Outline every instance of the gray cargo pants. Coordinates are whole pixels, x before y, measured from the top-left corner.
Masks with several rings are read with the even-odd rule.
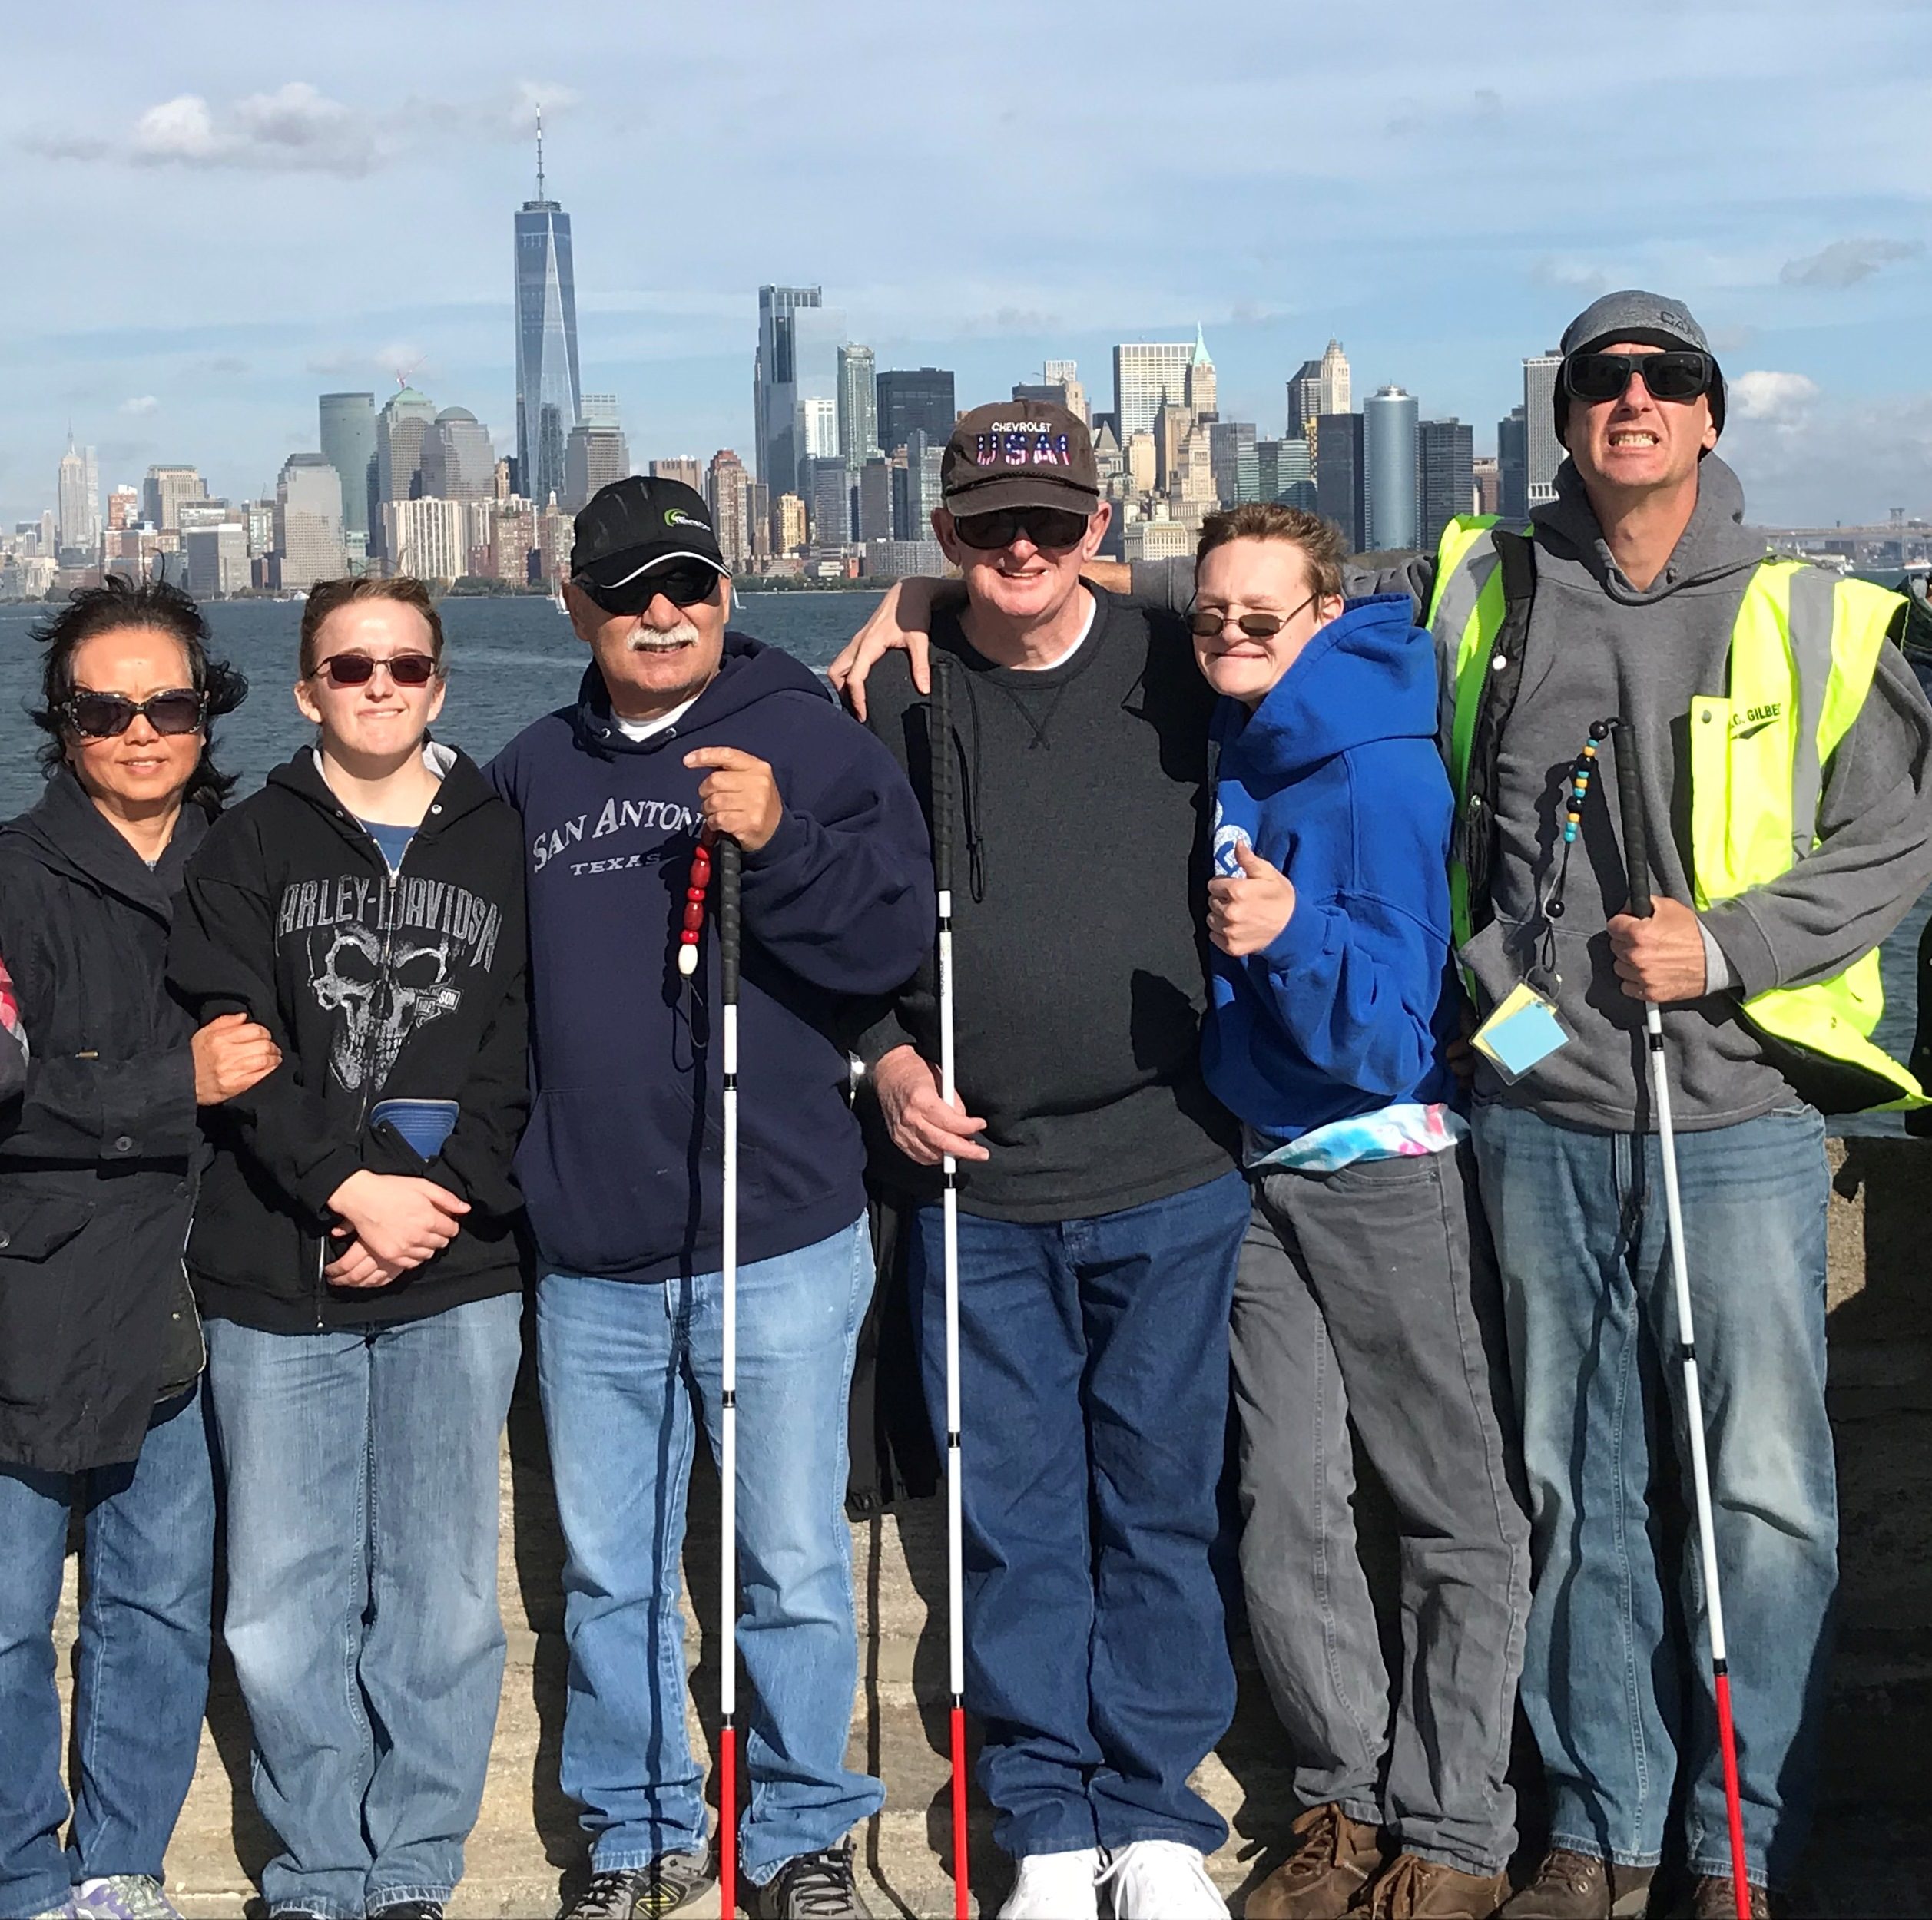
[[[1401,1848],[1469,1872],[1493,1873],[1505,1866],[1515,1845],[1513,1793],[1505,1782],[1529,1600],[1528,1540],[1496,1280],[1466,1143],[1432,1155],[1359,1161],[1332,1174],[1260,1170],[1234,1296],[1231,1348],[1240,1435],[1242,1571],[1256,1650],[1296,1763],[1295,1788],[1306,1805],[1337,1801],[1352,1819],[1384,1825]],[[1400,1529],[1402,1676],[1391,1682],[1359,1553],[1352,1501],[1358,1444],[1390,1492]]]

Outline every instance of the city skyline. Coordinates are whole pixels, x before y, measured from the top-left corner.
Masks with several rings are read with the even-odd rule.
[[[1166,105],[1216,137],[1144,155],[1128,197],[1106,169],[1039,209],[1029,189],[1045,165],[1111,141],[1153,82],[1164,13],[1135,1],[1075,26],[1082,98],[1026,137],[942,124],[923,107],[933,31],[868,0],[833,37],[792,17],[752,26],[729,8],[650,25],[566,3],[552,9],[536,62],[505,11],[482,0],[460,35],[351,1],[324,19],[287,15],[221,32],[235,9],[207,5],[117,21],[117,60],[102,64],[76,21],[54,20],[17,43],[0,87],[12,140],[18,246],[41,267],[0,290],[0,520],[38,512],[71,416],[110,485],[167,459],[193,460],[231,498],[263,494],[292,447],[313,445],[318,392],[388,388],[395,368],[478,415],[511,452],[515,418],[502,218],[526,194],[536,98],[574,223],[584,377],[618,396],[638,458],[737,446],[753,465],[747,292],[763,283],[823,283],[882,367],[951,367],[963,404],[1002,396],[1047,358],[1076,359],[1099,381],[1115,343],[1189,338],[1199,319],[1215,344],[1223,412],[1276,432],[1285,380],[1332,334],[1347,342],[1360,393],[1399,382],[1435,414],[1476,422],[1479,449],[1520,390],[1520,365],[1605,284],[1654,284],[1684,298],[1707,323],[1738,389],[1725,445],[1761,520],[1865,518],[1932,508],[1932,391],[1919,348],[1932,319],[1932,227],[1917,190],[1916,96],[1882,56],[1909,15],[1895,5],[1852,5],[1821,41],[1794,5],[1758,5],[1746,35],[1728,8],[1672,15],[1672,69],[1609,114],[1609,81],[1576,75],[1535,9],[1504,4],[1475,40],[1448,50],[1420,7],[1396,7],[1370,42],[1340,18],[1209,8],[1193,25],[1187,69],[1158,73]],[[1027,247],[989,250],[949,207],[996,206],[1003,193],[1029,209]],[[654,104],[649,154],[616,71],[644,58],[675,78]],[[663,154],[704,152],[703,181],[682,184],[684,227],[665,227],[655,174]],[[983,48],[949,51],[963,86],[991,83],[999,31],[1023,16],[999,0]],[[868,100],[838,142],[814,138],[813,98]],[[1297,102],[1292,159],[1261,107],[1287,88]],[[909,219],[860,217],[882,195]],[[81,244],[109,219],[114,247]]]

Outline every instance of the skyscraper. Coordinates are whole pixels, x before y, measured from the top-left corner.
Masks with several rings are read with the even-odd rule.
[[[1066,408],[1086,424],[1092,425],[1085,388],[1078,378],[1078,362],[1069,359],[1052,359],[1044,362],[1039,382],[1017,384],[1012,389],[1012,398],[1019,402],[1058,405]]]
[[[1198,323],[1197,336],[1185,376],[1185,402],[1198,421],[1211,422],[1218,418],[1218,382],[1215,368],[1208,353],[1201,331]]]
[[[320,451],[340,476],[343,495],[344,534],[369,535],[369,468],[376,455],[375,404],[373,393],[345,392],[319,396]]]
[[[909,444],[913,430],[922,431],[932,446],[942,450],[951,435],[956,415],[954,373],[951,371],[927,366],[916,369],[886,370],[877,374],[877,444],[887,454]]]
[[[1192,343],[1132,343],[1117,344],[1113,350],[1114,395],[1117,435],[1124,445],[1134,432],[1150,430],[1162,405],[1186,406],[1188,369],[1195,351]]]
[[[91,561],[98,548],[101,533],[99,477],[96,451],[92,446],[77,449],[70,432],[68,447],[58,465],[58,549],[85,553]]]
[[[1223,507],[1261,499],[1256,429],[1251,422],[1216,422],[1208,428],[1215,493]]]
[[[1306,360],[1288,383],[1286,438],[1304,437],[1308,422],[1325,413],[1344,414],[1352,410],[1352,379],[1350,365],[1340,342],[1332,337],[1320,359]]]
[[[495,455],[489,432],[466,408],[451,407],[439,412],[423,435],[420,452],[421,495],[425,497],[461,501],[478,501],[492,497],[494,488]]]
[[[1526,434],[1526,488],[1528,508],[1555,499],[1556,471],[1566,455],[1556,434],[1553,405],[1556,381],[1562,362],[1561,355],[1553,349],[1542,356],[1526,357],[1523,362]]]
[[[812,545],[820,547],[843,546],[851,540],[851,476],[843,460],[837,457],[814,458],[807,462],[809,490],[807,497],[810,511]]]
[[[706,475],[705,493],[721,551],[727,565],[735,571],[742,568],[750,557],[752,543],[750,518],[751,480],[740,458],[732,449],[720,449],[712,456]]]
[[[700,462],[694,456],[675,456],[652,460],[649,464],[649,473],[651,478],[670,479],[688,486],[696,492],[703,492],[704,473]]]
[[[540,505],[564,488],[565,443],[582,412],[570,219],[545,194],[540,109],[538,120],[536,194],[515,217],[518,468],[524,493]]]
[[[306,590],[319,581],[340,576],[346,569],[340,482],[333,465],[320,452],[290,455],[278,478],[274,515],[274,542],[280,585],[285,590]]]
[[[1503,519],[1513,524],[1527,518],[1527,429],[1526,409],[1518,406],[1498,422],[1498,512]]]
[[[786,492],[797,485],[803,452],[797,432],[797,319],[800,311],[822,308],[822,288],[766,285],[759,290],[759,339],[754,364],[754,427],[758,476],[776,489]]]
[[[1362,551],[1365,545],[1364,431],[1362,415],[1347,412],[1318,415],[1312,424],[1314,477],[1317,495],[1317,511],[1337,525],[1350,552]]]
[[[862,542],[892,539],[893,536],[893,478],[896,469],[884,455],[875,453],[856,474],[857,538]]]
[[[376,498],[381,502],[407,498],[421,493],[422,451],[424,437],[438,415],[432,402],[406,384],[390,396],[376,417],[376,429],[378,480]]]
[[[1474,485],[1472,427],[1453,418],[1420,422],[1417,449],[1419,485],[1419,544],[1425,551],[1434,552],[1449,519],[1471,511]]]
[[[206,482],[194,466],[179,464],[151,465],[143,484],[143,514],[147,522],[158,530],[178,531],[181,526],[181,509],[184,502],[207,498]]]
[[[851,468],[858,468],[880,451],[877,437],[875,358],[873,349],[863,345],[843,345],[838,349],[837,450]]]
[[[628,442],[620,425],[615,396],[584,395],[583,417],[569,435],[566,444],[565,485],[561,502],[572,513],[578,512],[600,488],[631,472]]]
[[[1417,529],[1418,402],[1399,386],[1389,385],[1377,391],[1362,409],[1364,459],[1364,488],[1367,511],[1364,538],[1368,548],[1377,550],[1408,549],[1416,545]]]

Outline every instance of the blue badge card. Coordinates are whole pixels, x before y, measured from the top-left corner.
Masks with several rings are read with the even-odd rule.
[[[1567,1043],[1570,1037],[1551,1004],[1526,984],[1519,984],[1483,1023],[1472,1038],[1472,1044],[1491,1064],[1506,1084],[1513,1084]]]

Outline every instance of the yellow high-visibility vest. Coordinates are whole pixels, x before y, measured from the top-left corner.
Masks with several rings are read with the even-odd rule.
[[[1765,559],[1751,576],[1732,631],[1727,690],[1694,697],[1689,713],[1690,859],[1695,906],[1700,911],[1779,877],[1814,849],[1824,767],[1861,711],[1902,598],[1895,593],[1791,561]],[[1830,1111],[1907,1110],[1932,1104],[1913,1075],[1871,1039],[1884,1008],[1878,952],[1872,948],[1834,977],[1805,986],[1773,988],[1741,1002],[1741,1014],[1765,1042],[1767,1054],[1807,1096]],[[1443,678],[1441,709],[1459,828],[1450,872],[1455,937],[1460,947],[1472,934],[1469,872],[1462,856],[1473,737],[1484,677],[1507,665],[1493,654],[1506,607],[1493,515],[1453,518],[1443,533],[1428,618]]]

